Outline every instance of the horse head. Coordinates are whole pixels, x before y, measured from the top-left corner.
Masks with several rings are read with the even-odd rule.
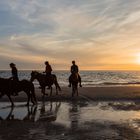
[[[37,79],[39,72],[35,71],[33,71],[32,70],[31,75],[30,81],[32,82],[36,79]]]

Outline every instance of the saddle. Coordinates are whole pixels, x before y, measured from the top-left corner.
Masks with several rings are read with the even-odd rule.
[[[70,77],[71,81],[79,81],[78,74],[79,73],[72,73]]]

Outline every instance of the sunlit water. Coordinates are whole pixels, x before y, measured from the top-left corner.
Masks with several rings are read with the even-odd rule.
[[[140,139],[140,103],[134,102],[92,102],[75,100],[70,102],[44,102],[46,103],[39,102],[38,106],[32,106],[26,107],[24,102],[20,103],[16,101],[14,108],[11,108],[9,102],[4,102],[0,103],[0,139],[4,140],[5,139],[14,139],[12,138],[21,139],[49,139],[58,140],[62,139],[75,140],[90,140],[97,139],[101,140],[104,139],[108,139],[113,140],[111,139],[133,140]]]
[[[82,77],[82,82],[83,86],[113,86],[130,85],[139,85],[140,83],[140,71],[80,71],[81,79]],[[57,76],[60,86],[67,86],[68,84],[68,78],[70,74],[70,72],[68,71],[54,71],[53,73]],[[27,79],[29,80],[31,76],[30,75],[31,71],[19,71],[19,79]],[[0,77],[7,78],[9,78],[11,76],[11,72],[9,71],[0,71]],[[38,86],[38,82],[36,81],[33,83]],[[41,70],[40,72],[42,72]]]

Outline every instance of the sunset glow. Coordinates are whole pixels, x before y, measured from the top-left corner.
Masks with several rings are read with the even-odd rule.
[[[0,69],[9,69],[9,63],[12,62],[16,63],[19,69],[44,69],[44,61],[48,60],[52,65],[54,69],[69,69],[72,60],[76,60],[77,63],[82,70],[140,70],[140,46],[139,48],[140,41],[140,7],[139,0],[105,0],[101,1],[97,0],[77,0],[73,1],[67,0],[30,0],[18,1],[5,0],[0,2]]]
[[[135,56],[137,57],[136,64],[137,62],[140,66],[140,53]]]

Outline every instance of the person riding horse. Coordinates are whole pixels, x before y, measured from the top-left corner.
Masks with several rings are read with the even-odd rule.
[[[51,75],[52,69],[52,68],[48,61],[45,61],[46,68],[45,66],[45,68],[46,78],[51,79],[52,77],[52,73]],[[50,87],[47,88],[50,89]]]
[[[8,64],[10,65],[12,76],[10,79],[14,80],[19,81],[18,75],[18,71],[15,64],[13,63]]]
[[[71,78],[72,80],[72,75],[75,74],[77,74],[79,82],[79,86],[82,87],[81,82],[81,78],[78,72],[79,72],[78,66],[76,65],[74,59],[72,62],[71,70],[71,74],[69,78],[69,85],[67,86],[71,87],[71,80],[72,82]]]
[[[46,76],[50,76],[52,71],[52,68],[48,61],[46,61],[45,64],[46,65],[45,70]]]
[[[11,63],[9,64],[11,69],[12,77],[9,78],[13,81],[11,81],[12,92],[14,96],[17,96],[18,94],[15,90],[17,85],[18,85],[19,80],[18,75],[18,71],[15,64],[13,63]]]

